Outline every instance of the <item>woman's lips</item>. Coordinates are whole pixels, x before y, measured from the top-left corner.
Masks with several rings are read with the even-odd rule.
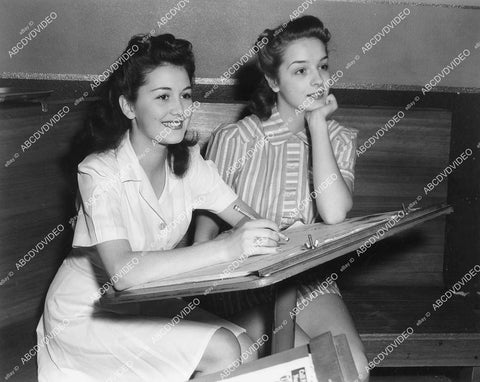
[[[325,94],[325,90],[323,89],[321,89],[313,93],[308,94],[307,97],[311,98],[318,99],[324,96]]]
[[[162,121],[162,124],[167,127],[173,130],[178,130],[182,129],[183,125],[183,121]]]

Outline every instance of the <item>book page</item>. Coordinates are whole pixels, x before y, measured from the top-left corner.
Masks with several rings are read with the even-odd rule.
[[[291,239],[287,242],[282,240],[280,243],[281,252],[277,254],[263,255],[256,255],[227,262],[221,263],[186,273],[177,275],[144,285],[129,289],[140,289],[146,287],[163,286],[188,283],[191,282],[211,281],[245,276],[254,274],[259,270],[308,251],[304,245],[308,240],[308,234],[312,235],[313,241],[318,240],[320,246],[341,240],[353,234],[388,221],[399,211],[390,212],[359,217],[348,219],[341,223],[333,225],[329,225],[322,223],[317,223],[309,225],[305,225],[301,223],[297,223],[282,232]]]

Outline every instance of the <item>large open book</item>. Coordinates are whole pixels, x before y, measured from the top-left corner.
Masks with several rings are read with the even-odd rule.
[[[321,223],[296,226],[282,232],[290,238],[289,242],[281,241],[281,253],[269,255],[259,255],[239,258],[235,261],[220,263],[191,272],[181,274],[154,282],[128,289],[129,292],[159,287],[168,287],[170,291],[176,286],[184,288],[188,284],[218,281],[237,280],[251,276],[255,278],[265,278],[292,269],[282,279],[302,271],[302,264],[307,269],[345,254],[360,247],[370,239],[370,243],[379,241],[387,237],[441,215],[446,214],[453,210],[450,206],[443,204],[436,206],[414,210],[400,210],[347,219],[343,222],[335,225],[328,225]],[[308,249],[305,245],[309,235],[320,244],[315,249]]]

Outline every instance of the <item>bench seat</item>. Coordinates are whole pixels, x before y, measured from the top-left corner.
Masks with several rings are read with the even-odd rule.
[[[432,305],[446,291],[441,288],[429,287],[361,287],[354,290],[342,288],[342,294],[351,313],[366,349],[368,360],[372,361],[382,351],[389,353],[384,360],[378,363],[378,367],[417,367],[421,366],[440,367],[450,366],[455,367],[480,367],[480,323],[468,298],[456,294],[445,303],[434,310]],[[399,334],[405,331],[409,326],[415,332],[390,352],[385,350],[388,345],[392,344]],[[424,316],[430,312],[429,318]]]

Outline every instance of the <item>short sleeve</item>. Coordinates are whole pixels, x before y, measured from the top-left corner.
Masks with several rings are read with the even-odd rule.
[[[124,239],[128,240],[127,230],[122,213],[121,185],[119,174],[112,170],[107,168],[101,161],[90,161],[87,163],[81,163],[78,168],[78,180],[80,195],[80,203],[78,216],[74,234],[73,247],[87,247],[111,240]]]
[[[329,135],[333,150],[340,172],[351,191],[353,191],[354,185],[357,139],[358,131],[355,129],[343,127],[335,121],[330,121],[328,127],[329,131]]]
[[[216,165],[219,173],[222,178],[234,191],[236,186],[235,182],[239,168],[243,165],[242,158],[244,161],[246,149],[246,143],[241,138],[238,133],[239,128],[235,125],[219,125],[214,131],[207,146],[206,159],[213,161]]]
[[[237,195],[225,182],[218,173],[217,167],[214,162],[202,158],[198,144],[191,149],[191,163],[188,172],[188,180],[193,198],[194,208],[201,209],[205,209],[217,213],[221,212],[226,209],[229,205],[237,199]]]

